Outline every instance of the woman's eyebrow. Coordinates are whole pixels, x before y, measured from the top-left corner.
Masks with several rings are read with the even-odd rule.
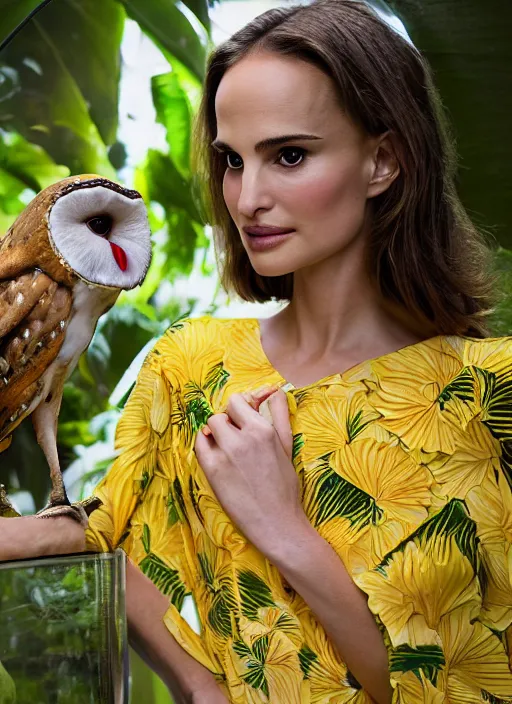
[[[293,134],[289,135],[285,135],[267,138],[259,142],[255,145],[255,151],[258,153],[263,151],[268,148],[286,143],[291,141],[306,140],[318,140],[323,138],[318,136],[309,134]],[[233,151],[228,144],[219,140],[214,140],[211,144],[212,147],[219,151]]]

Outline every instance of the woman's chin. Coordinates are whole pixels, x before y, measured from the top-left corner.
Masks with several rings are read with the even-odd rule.
[[[285,265],[278,266],[275,264],[272,265],[268,264],[265,265],[260,262],[251,262],[252,265],[257,274],[263,277],[277,277],[284,276],[288,274],[293,273],[294,269],[290,268],[290,266],[283,266]]]

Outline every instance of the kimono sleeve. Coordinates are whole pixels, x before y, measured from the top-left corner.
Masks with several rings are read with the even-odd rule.
[[[170,401],[162,377],[157,355],[150,353],[140,372],[134,389],[126,405],[116,430],[115,447],[119,454],[107,474],[96,487],[94,494],[102,501],[102,505],[90,515],[86,537],[87,549],[93,551],[111,551],[117,548],[127,536],[131,517],[142,495],[144,487],[152,476],[154,471],[161,428],[167,425],[170,413]]]

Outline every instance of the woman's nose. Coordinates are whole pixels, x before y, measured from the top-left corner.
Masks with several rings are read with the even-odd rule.
[[[238,209],[240,214],[249,219],[253,217],[257,210],[264,209],[271,209],[273,201],[268,185],[263,177],[261,171],[245,169],[241,179],[240,191],[238,201]]]

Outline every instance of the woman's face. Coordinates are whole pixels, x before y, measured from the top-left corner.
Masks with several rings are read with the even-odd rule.
[[[255,53],[246,57],[229,69],[221,80],[216,97],[217,135],[214,145],[223,150],[226,162],[223,189],[226,205],[240,235],[253,267],[260,275],[271,276],[286,274],[317,263],[338,254],[365,236],[366,201],[390,185],[380,177],[389,173],[392,166],[390,153],[380,148],[381,138],[369,137],[348,118],[338,104],[333,81],[318,68],[300,60],[269,53]],[[244,228],[259,227],[285,228],[288,234],[264,235],[256,231],[250,235]]]

